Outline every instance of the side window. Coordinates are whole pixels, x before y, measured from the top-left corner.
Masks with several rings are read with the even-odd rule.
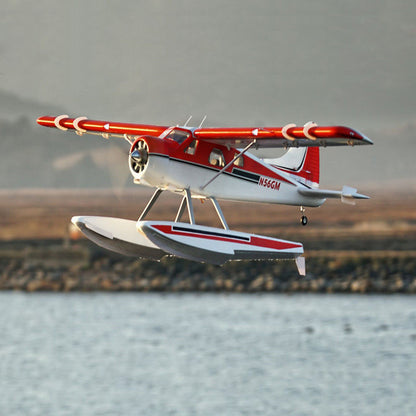
[[[185,153],[192,155],[194,155],[196,150],[197,141],[195,140],[193,140],[189,146],[185,149]]]
[[[222,152],[221,151],[217,149],[213,149],[209,157],[209,163],[215,166],[220,167],[224,167],[225,165],[225,160]]]
[[[234,165],[238,167],[243,167],[244,165],[244,157],[242,154],[239,158],[234,161]]]

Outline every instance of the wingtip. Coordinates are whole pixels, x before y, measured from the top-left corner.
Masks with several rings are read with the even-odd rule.
[[[374,144],[372,140],[371,139],[364,135],[362,135],[363,139],[362,139],[365,144],[372,145]]]
[[[36,119],[37,124],[38,124],[42,126],[47,126],[47,127],[51,125],[52,122],[53,124],[54,117],[48,116],[41,116]]]
[[[372,145],[374,144],[372,140],[368,137],[359,131],[354,129],[348,128],[348,127],[345,129],[349,129],[349,135],[358,139],[356,143],[357,144],[368,145]]]

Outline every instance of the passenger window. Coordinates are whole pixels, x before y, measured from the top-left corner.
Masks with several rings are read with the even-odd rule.
[[[196,140],[193,140],[189,146],[185,149],[185,153],[192,155],[196,154],[195,153],[197,142]]]
[[[234,165],[239,167],[243,167],[244,165],[244,157],[242,154],[239,158],[234,161]],[[236,154],[235,156],[237,156]]]
[[[190,132],[184,130],[178,129],[173,129],[166,137],[170,139],[174,140],[178,143],[181,144],[190,136]]]
[[[225,165],[225,160],[223,154],[220,150],[214,148],[209,157],[209,163],[215,166],[220,167],[224,167]]]

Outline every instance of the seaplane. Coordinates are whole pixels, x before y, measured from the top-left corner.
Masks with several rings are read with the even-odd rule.
[[[303,247],[302,243],[232,230],[228,226],[218,201],[222,200],[292,205],[300,207],[302,225],[306,225],[308,220],[305,214],[305,207],[319,207],[329,198],[337,198],[346,203],[354,203],[354,199],[368,199],[354,188],[345,185],[340,191],[320,189],[320,147],[369,145],[373,142],[367,137],[354,129],[342,126],[319,126],[313,122],[308,122],[302,126],[287,124],[282,127],[209,128],[188,126],[189,118],[184,125],[164,126],[91,120],[84,116],[72,118],[67,115],[38,117],[37,123],[42,126],[58,129],[67,133],[72,131],[81,136],[88,134],[98,135],[106,139],[113,138],[123,138],[129,143],[128,164],[134,183],[155,188],[155,192],[136,221],[127,219],[95,216],[74,216],[71,221],[88,238],[104,248],[126,255],[159,260],[166,255],[220,265],[232,260],[255,260],[294,259],[300,275],[305,275],[306,271]],[[174,221],[153,221],[146,218],[160,195],[165,190],[180,194],[182,198]],[[196,224],[193,203],[197,199],[210,201],[219,218],[221,228]],[[281,148],[287,150],[283,155],[274,158],[266,157],[273,148]],[[186,209],[189,219],[186,223],[181,221]],[[255,155],[262,150],[264,155]]]

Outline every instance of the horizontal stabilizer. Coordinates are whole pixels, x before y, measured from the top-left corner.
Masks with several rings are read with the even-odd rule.
[[[301,188],[297,191],[303,196],[315,198],[339,198],[344,203],[350,204],[354,204],[354,199],[369,199],[369,197],[365,195],[357,193],[356,189],[348,186],[344,186],[342,191],[327,190],[321,189],[313,189]]]

